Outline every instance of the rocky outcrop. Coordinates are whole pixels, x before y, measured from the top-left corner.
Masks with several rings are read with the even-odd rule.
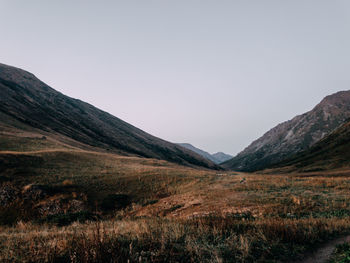
[[[347,122],[330,134],[315,144],[309,149],[279,163],[274,166],[272,171],[281,172],[311,172],[344,168],[349,169],[350,165],[350,122]]]
[[[0,187],[0,206],[3,207],[7,206],[17,199],[19,191],[17,189],[10,185],[2,185],[4,186]]]

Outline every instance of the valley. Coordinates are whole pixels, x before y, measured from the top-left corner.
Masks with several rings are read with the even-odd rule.
[[[292,258],[299,259],[323,243],[349,231],[350,169],[340,169],[303,173],[246,173],[186,167],[160,160],[66,148],[52,144],[51,139],[47,138],[48,145],[46,150],[41,140],[39,145],[31,138],[19,138],[22,142],[21,149],[8,148],[0,152],[1,176],[0,200],[3,206],[0,210],[1,225],[0,230],[0,262],[55,262],[74,258],[73,262],[101,262],[111,258],[117,262],[138,261],[140,257],[143,262],[165,261],[172,262],[232,262],[251,262],[271,260],[282,263]],[[2,145],[8,140],[9,136],[0,136]]]
[[[302,133],[299,137],[288,132],[298,143],[310,137],[318,139],[290,152],[279,151],[290,140],[284,141],[286,128],[296,123],[294,119],[271,131],[279,135],[270,137],[271,132],[261,140],[269,139],[265,145],[255,142],[247,151],[258,144],[263,147],[247,157],[241,154],[223,163],[213,157],[229,159],[228,155],[221,153],[212,155],[190,145],[182,146],[159,139],[123,121],[84,102],[70,98],[52,89],[28,72],[0,64],[0,206],[0,262],[286,262],[302,260],[320,247],[350,233],[350,202],[349,125],[347,115],[348,92],[338,93],[326,99],[310,113],[296,119],[302,129],[292,128]],[[334,113],[335,120],[325,119],[319,113],[329,106],[329,101],[339,103]],[[230,168],[231,163],[242,157],[241,165],[250,164],[253,171]],[[305,120],[313,116],[320,123],[309,126]],[[272,147],[277,137],[279,141],[276,147]],[[265,162],[277,154],[276,160]],[[269,156],[259,154],[260,150]]]

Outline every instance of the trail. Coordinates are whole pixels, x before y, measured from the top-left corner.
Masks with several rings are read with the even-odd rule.
[[[295,263],[325,263],[329,260],[332,253],[336,247],[337,245],[342,244],[348,242],[350,242],[350,235],[347,236],[338,238],[330,241],[324,244],[312,253],[308,254],[306,258],[300,261],[294,262]]]

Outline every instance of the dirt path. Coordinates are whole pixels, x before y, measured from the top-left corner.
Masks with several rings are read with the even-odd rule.
[[[338,238],[330,241],[326,243],[320,247],[315,251],[311,253],[303,260],[295,262],[296,263],[324,263],[328,261],[332,253],[337,245],[342,244],[348,242],[350,242],[350,235],[347,236]]]

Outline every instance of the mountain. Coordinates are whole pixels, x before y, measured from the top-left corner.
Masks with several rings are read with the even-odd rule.
[[[215,163],[218,163],[218,160],[215,158],[209,153],[200,149],[195,147],[192,145],[188,143],[179,143],[180,146],[187,149],[200,155],[206,159],[211,161]]]
[[[241,171],[253,171],[260,170],[279,162],[299,152],[306,150],[343,124],[350,116],[350,91],[342,91],[326,97],[315,107],[310,111],[276,126],[246,148],[246,149],[230,160],[222,164],[224,168]]]
[[[218,161],[215,163],[220,164],[224,162],[233,158],[233,156],[228,154],[226,154],[222,152],[219,152],[212,154],[212,157],[216,160]]]
[[[309,149],[294,156],[275,165],[273,168],[283,168],[283,171],[300,171],[304,172],[325,170],[335,169],[347,167],[348,169],[350,166],[350,121],[348,121],[329,135],[324,138],[315,144]]]
[[[224,153],[220,152],[213,154],[211,154],[207,152],[195,147],[192,145],[188,143],[180,143],[177,145],[179,145],[198,154],[207,159],[217,164],[219,164],[223,162],[232,158],[232,156]]]
[[[83,101],[66,96],[48,86],[30,73],[20,69],[2,64],[0,64],[0,130],[20,130],[40,132],[44,135],[54,136],[59,141],[82,148],[93,148],[99,150],[112,152],[124,155],[132,155],[165,160],[183,165],[196,166],[218,169],[216,165],[197,154],[184,148],[155,137]]]

